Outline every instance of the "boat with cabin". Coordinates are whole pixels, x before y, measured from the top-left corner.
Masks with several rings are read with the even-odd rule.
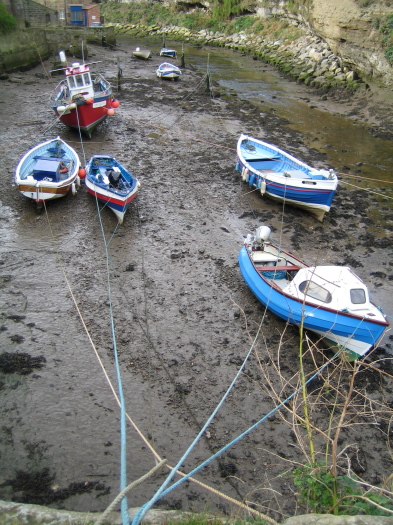
[[[63,68],[66,77],[56,86],[51,101],[52,108],[62,123],[71,128],[79,130],[90,137],[95,128],[109,116],[113,116],[115,108],[119,107],[119,101],[114,99],[110,83],[100,74],[94,74],[90,72],[90,64],[81,64],[77,62]],[[62,61],[65,61],[65,56],[63,52]]]
[[[361,358],[377,345],[389,324],[381,309],[371,302],[367,285],[347,266],[311,266],[283,249],[277,244],[270,240],[270,227],[260,226],[255,233],[247,236],[239,254],[238,261],[243,278],[254,295],[274,314],[288,322],[313,332],[329,343],[342,349],[350,360]]]

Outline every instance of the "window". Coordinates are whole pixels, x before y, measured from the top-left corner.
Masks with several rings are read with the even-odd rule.
[[[63,9],[60,9],[58,13],[59,14],[59,18],[60,20],[64,20],[65,18],[65,13]]]
[[[299,286],[299,290],[306,295],[314,299],[318,300],[322,302],[329,303],[332,301],[332,296],[330,292],[321,286],[316,283],[312,281],[303,281]]]
[[[86,73],[83,75],[84,81],[85,86],[89,86],[91,82],[90,81],[90,77],[89,73]]]
[[[350,294],[351,302],[354,304],[362,304],[366,303],[366,295],[364,290],[362,289],[352,289],[350,290]]]
[[[73,10],[71,12],[71,22],[82,22],[82,11],[80,10],[77,11]]]
[[[76,88],[75,87],[75,83],[74,78],[73,76],[69,76],[68,79],[68,81],[70,89]]]
[[[83,87],[84,83],[83,85],[83,79],[82,75],[76,75],[75,78],[77,87]]]

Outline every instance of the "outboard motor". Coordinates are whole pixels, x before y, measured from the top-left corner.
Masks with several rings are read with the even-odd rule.
[[[256,229],[255,238],[255,242],[259,244],[261,244],[269,239],[271,233],[271,229],[269,227],[265,226],[261,226]]]
[[[115,167],[113,169],[109,169],[107,170],[107,174],[109,181],[110,186],[115,187],[113,188],[118,188],[120,184],[120,176],[121,174],[119,168]]]

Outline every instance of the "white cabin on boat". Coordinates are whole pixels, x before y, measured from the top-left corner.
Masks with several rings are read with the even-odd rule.
[[[66,99],[70,98],[72,99],[74,95],[82,95],[85,99],[94,98],[94,89],[90,73],[89,66],[77,63],[73,63],[72,65],[65,70],[65,72],[67,83],[67,87],[69,91],[66,95]]]
[[[370,302],[368,289],[361,279],[351,271],[349,267],[329,266],[318,266],[300,269],[289,285],[284,288],[283,291],[302,301],[305,300],[321,306],[362,316],[366,318],[371,317],[377,320],[384,320],[382,313]]]

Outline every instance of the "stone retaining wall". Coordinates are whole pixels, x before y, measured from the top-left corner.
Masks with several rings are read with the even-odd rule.
[[[77,512],[58,510],[36,505],[0,501],[0,525],[93,525],[103,513]],[[282,525],[393,525],[393,517],[365,516],[338,516],[319,514],[311,514],[291,517],[285,520]],[[186,522],[191,520],[196,514],[178,511],[152,510],[148,511],[143,520],[143,524],[154,525],[163,525],[167,523]],[[217,522],[221,521],[223,525],[235,525],[241,522],[237,519],[203,515],[208,524],[210,519]],[[121,525],[122,519],[120,512],[111,512],[105,525]],[[131,523],[139,508],[129,509],[129,517]]]
[[[55,56],[60,50],[64,50],[68,56],[74,56],[78,58],[82,58],[82,41],[84,46],[83,53],[84,59],[88,58],[88,51],[87,44],[92,43],[99,45],[102,43],[102,36],[106,36],[106,45],[114,47],[116,42],[113,30],[100,28],[78,28],[42,27],[40,28],[30,28],[22,29],[10,32],[4,35],[0,35],[0,74],[4,74],[15,71],[27,70],[36,65],[42,60],[46,59],[51,56]]]

